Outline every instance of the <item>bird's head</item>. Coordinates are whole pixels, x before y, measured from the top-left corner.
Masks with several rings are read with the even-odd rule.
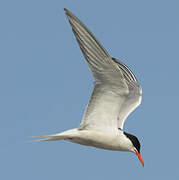
[[[131,147],[130,151],[135,153],[138,157],[143,167],[144,167],[144,163],[142,157],[140,153],[140,143],[137,137],[133,135],[126,133],[125,131],[124,134],[132,143],[132,149]]]

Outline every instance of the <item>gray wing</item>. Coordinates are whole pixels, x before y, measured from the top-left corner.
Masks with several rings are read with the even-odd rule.
[[[108,82],[110,83],[112,81],[122,87],[126,90],[127,88],[124,77],[122,73],[116,63],[112,60],[110,56],[107,52],[94,36],[80,20],[74,15],[69,11],[65,9],[66,14],[72,28],[72,30],[79,44],[81,50],[93,75],[97,83],[98,81],[103,82]]]
[[[123,129],[124,123],[129,114],[133,111],[141,104],[142,96],[142,90],[135,76],[129,68],[124,64],[120,61],[114,58],[112,58],[117,65],[118,63],[118,65],[122,71],[122,72],[124,76],[129,89],[129,93],[128,94],[125,98],[121,107],[119,110],[118,115],[118,128]]]
[[[81,123],[80,128],[91,128],[96,129],[107,128],[105,129],[112,128],[117,128],[119,123],[119,119],[120,111],[122,107],[126,102],[126,98],[129,94],[129,86],[126,81],[126,78],[123,71],[120,66],[116,63],[114,59],[111,58],[107,52],[99,42],[94,36],[80,20],[69,11],[65,9],[66,14],[69,21],[72,27],[72,29],[81,49],[83,54],[92,73],[95,79],[94,89],[89,102],[87,106]]]

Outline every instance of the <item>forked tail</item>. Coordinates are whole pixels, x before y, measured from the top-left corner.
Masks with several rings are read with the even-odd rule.
[[[50,135],[34,136],[31,137],[37,139],[33,141],[36,141],[34,142],[49,141],[62,140],[69,139],[73,137],[74,137],[74,136],[78,130],[76,129],[69,129],[71,130],[63,131],[65,132]]]

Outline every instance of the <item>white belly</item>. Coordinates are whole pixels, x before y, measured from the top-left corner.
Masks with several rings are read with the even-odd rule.
[[[111,150],[114,150],[127,151],[127,149],[125,147],[123,136],[124,136],[122,132],[117,130],[113,132],[114,131],[110,132],[89,130],[79,130],[77,134],[76,132],[70,141],[76,143],[83,145],[89,146],[93,146],[99,148]]]

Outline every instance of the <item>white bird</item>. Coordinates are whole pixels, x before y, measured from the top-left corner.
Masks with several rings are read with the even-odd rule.
[[[120,61],[118,61],[114,58],[112,58],[104,48],[84,24],[74,15],[68,10],[64,9],[67,17],[71,25],[74,34],[82,52],[91,71],[93,75],[95,80],[94,85],[94,89],[88,104],[85,111],[81,124],[78,128],[72,129],[59,133],[51,135],[43,136],[38,136],[41,137],[40,141],[63,140],[67,140],[76,143],[88,146],[92,146],[109,150],[129,151],[135,153],[138,157],[143,166],[144,165],[140,151],[140,144],[138,139],[133,135],[127,133],[123,131],[123,128],[125,120],[128,116],[141,102],[142,90],[139,85],[136,78],[130,69],[124,64]]]

